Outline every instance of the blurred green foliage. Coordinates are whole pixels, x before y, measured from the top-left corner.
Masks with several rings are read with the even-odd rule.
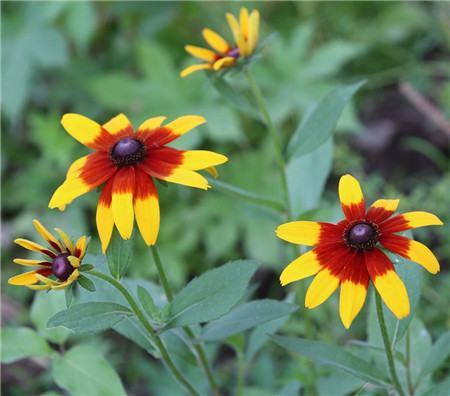
[[[4,320],[7,325],[26,325],[31,321],[39,333],[56,343],[63,343],[68,334],[44,330],[43,296],[36,294],[29,319],[28,309],[34,296],[30,291],[6,286],[4,280],[18,269],[10,263],[13,257],[24,256],[11,242],[18,236],[35,238],[30,221],[36,217],[49,227],[61,227],[75,236],[85,233],[93,235],[90,252],[101,252],[94,223],[95,192],[78,199],[63,213],[46,209],[51,194],[62,181],[71,162],[87,151],[66,133],[58,123],[64,112],[77,112],[102,122],[123,111],[135,125],[156,114],[174,117],[186,114],[202,114],[209,123],[179,140],[180,147],[210,149],[227,155],[231,161],[220,169],[220,180],[278,200],[281,194],[272,147],[263,124],[225,99],[201,72],[182,80],[177,73],[192,60],[183,50],[185,43],[201,44],[201,29],[205,26],[227,33],[224,12],[237,10],[245,3],[157,2],[2,2],[2,115],[3,303],[12,307]],[[442,273],[433,278],[425,274],[424,291],[416,312],[434,338],[450,327],[448,314],[450,241],[448,196],[450,181],[448,136],[424,117],[398,93],[397,82],[408,81],[450,118],[450,88],[448,64],[450,47],[449,3],[373,2],[267,2],[246,4],[259,9],[262,15],[262,37],[269,36],[260,58],[252,66],[283,140],[287,142],[301,119],[322,96],[340,84],[369,79],[353,105],[347,107],[338,124],[336,137],[313,153],[304,156],[288,175],[295,190],[291,196],[298,216],[308,219],[335,220],[338,210],[336,183],[339,176],[348,171],[359,178],[370,202],[380,196],[401,198],[401,210],[428,210],[439,215],[446,224],[443,228],[416,232],[420,239],[430,244],[442,262]],[[280,220],[270,212],[212,190],[206,193],[181,187],[158,185],[161,201],[162,222],[159,244],[171,283],[178,289],[190,278],[228,260],[245,257],[259,260],[265,268],[257,279],[261,285],[256,291],[261,297],[283,298],[277,279],[288,258],[288,247],[276,239],[274,231]],[[249,387],[244,394],[297,394],[300,384],[308,388],[313,377],[318,393],[348,394],[362,386],[362,382],[332,369],[320,369],[311,376],[306,366],[273,346],[258,353],[244,369]],[[100,350],[109,351],[129,394],[143,395],[150,382],[155,394],[179,394],[170,377],[138,349],[120,345],[114,335],[100,342]],[[339,323],[336,298],[317,310],[305,313],[313,318],[314,329],[305,329],[301,314],[293,314],[284,328],[287,334],[300,335],[313,331],[314,337],[325,341],[365,336],[365,313],[358,318],[348,334]],[[154,278],[155,272],[150,256],[139,237],[135,241],[135,265],[127,270],[130,277]],[[234,375],[228,362],[230,351],[222,351],[218,363],[222,384],[233,384]],[[28,367],[13,367],[9,394],[18,396]],[[45,377],[26,386],[29,395],[49,390],[51,378]],[[247,86],[242,75],[229,76],[234,89],[245,94]],[[376,128],[387,120],[393,132],[388,141]],[[300,291],[295,298],[301,307],[304,295]],[[61,361],[58,371],[64,371],[70,362]],[[366,389],[362,393],[376,395],[377,390]],[[124,363],[122,352],[133,356]]]

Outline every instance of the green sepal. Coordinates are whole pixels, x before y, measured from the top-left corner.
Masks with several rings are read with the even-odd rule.
[[[94,267],[92,264],[82,264],[82,266],[81,264],[79,268],[78,266],[78,270],[81,272],[90,271],[95,268]]]
[[[89,279],[83,275],[80,275],[77,280],[80,286],[87,290],[91,292],[95,292],[96,290],[95,284]]]

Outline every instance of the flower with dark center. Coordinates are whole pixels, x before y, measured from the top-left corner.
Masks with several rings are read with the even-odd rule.
[[[158,196],[154,178],[206,190],[209,186],[207,179],[200,175],[196,170],[207,170],[214,174],[216,171],[214,167],[228,161],[225,156],[209,151],[194,150],[190,151],[179,150],[168,146],[169,143],[205,122],[203,117],[192,115],[180,117],[169,123],[162,125],[167,117],[152,117],[143,122],[136,132],[125,114],[120,114],[102,125],[80,114],[64,114],[61,123],[68,133],[80,142],[95,151],[76,160],[68,170],[66,180],[55,192],[50,200],[49,207],[63,209],[76,198],[98,187],[103,186],[97,208],[96,221],[103,252],[107,249],[115,224],[122,239],[130,239],[135,219],[140,232],[147,245],[153,245],[157,239],[160,217]]]
[[[36,290],[61,289],[65,288],[77,280],[80,274],[79,268],[86,252],[87,244],[87,237],[82,235],[74,245],[64,231],[58,228],[54,228],[58,235],[57,237],[46,229],[36,218],[33,223],[37,231],[47,243],[48,247],[39,244],[29,240],[20,238],[13,241],[17,244],[29,250],[40,253],[45,257],[42,259],[14,259],[14,263],[28,267],[36,267],[36,269],[11,277],[8,281],[9,285],[24,286]]]
[[[60,280],[65,281],[71,275],[75,268],[73,267],[68,259],[69,254],[67,253],[63,253],[58,255],[53,259],[52,265],[52,269],[53,275],[54,275]]]
[[[115,166],[123,166],[136,165],[143,161],[146,152],[144,144],[138,140],[134,138],[127,137],[118,141],[114,146],[111,151],[110,157]]]
[[[241,8],[238,21],[234,15],[227,13],[226,17],[232,33],[235,42],[235,46],[231,46],[221,35],[210,29],[203,29],[202,33],[204,39],[212,49],[208,49],[192,45],[186,45],[185,49],[189,54],[202,61],[202,63],[191,65],[181,71],[180,76],[183,77],[200,70],[210,70],[217,71],[235,66],[239,58],[249,58],[254,52],[258,41],[259,31],[259,11],[253,10],[250,14],[246,8]]]
[[[296,221],[280,225],[276,231],[279,238],[294,243],[313,246],[313,249],[297,258],[285,268],[280,277],[282,286],[315,275],[314,279],[308,289],[305,299],[305,307],[315,308],[327,300],[340,285],[340,317],[345,327],[349,328],[352,322],[364,305],[370,280],[387,306],[399,320],[409,314],[410,307],[407,291],[403,282],[397,274],[394,265],[382,249],[388,250],[417,263],[434,275],[439,271],[439,263],[429,248],[417,241],[396,234],[414,228],[442,224],[439,218],[431,213],[416,211],[393,216],[399,204],[399,200],[380,199],[374,202],[367,211],[363,194],[358,181],[350,175],[345,175],[339,181],[339,195],[345,219],[336,224],[307,221]]]

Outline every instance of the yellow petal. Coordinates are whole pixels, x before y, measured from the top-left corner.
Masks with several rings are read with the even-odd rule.
[[[200,116],[194,115],[183,116],[178,118],[171,122],[165,125],[165,128],[169,129],[174,135],[180,136],[188,132],[194,128],[207,122],[206,121],[205,118]]]
[[[309,221],[295,221],[286,223],[279,226],[276,231],[276,234],[279,238],[292,243],[300,244],[304,245],[313,246],[317,244],[319,240],[321,231],[321,224],[317,222]]]
[[[344,280],[341,284],[340,295],[340,300],[339,304],[340,314],[341,320],[344,326],[348,329],[355,318],[361,310],[365,302],[367,294],[367,286],[359,283],[354,283],[348,280]]]
[[[85,236],[81,236],[76,243],[75,248],[75,252],[74,254],[81,260],[82,260],[86,252],[87,244],[87,237]]]
[[[239,19],[241,31],[245,38],[249,37],[248,36],[248,22],[249,16],[247,8],[243,7],[240,10]]]
[[[408,224],[408,228],[415,228],[427,226],[439,225],[443,225],[443,222],[435,215],[431,213],[423,211],[415,211],[413,212],[409,212],[401,214],[404,220],[406,220]]]
[[[228,158],[225,156],[214,152],[202,150],[192,150],[188,151],[184,151],[182,155],[183,155],[183,161],[182,166],[188,169],[193,170],[199,170],[204,169],[222,164],[228,161]]]
[[[43,285],[41,284],[37,285],[25,285],[30,289],[35,290],[37,291],[48,290],[52,287],[50,285],[46,284]]]
[[[109,244],[112,235],[114,223],[113,215],[111,206],[105,205],[99,201],[97,207],[96,218],[96,222],[99,236],[101,243],[102,248],[102,252],[105,253]]]
[[[205,168],[205,172],[206,171],[213,177],[217,179],[219,176],[219,174],[216,168],[216,167],[212,166],[214,167],[211,167]]]
[[[228,22],[230,28],[234,39],[236,43],[237,43],[242,33],[238,22],[233,14],[229,13],[226,13],[226,18]]]
[[[33,224],[38,232],[53,248],[58,249],[62,252],[64,250],[62,246],[55,236],[48,231],[37,219],[33,219]]]
[[[91,148],[96,148],[95,142],[97,138],[101,136],[102,129],[101,125],[85,116],[78,114],[73,113],[69,113],[62,116],[61,123],[67,132],[73,137],[81,143]]]
[[[18,286],[29,285],[34,284],[38,282],[38,280],[36,276],[37,274],[37,270],[33,270],[35,271],[31,271],[18,275],[17,275],[8,279],[9,284]]]
[[[316,307],[320,305],[330,297],[332,293],[336,290],[339,285],[339,278],[331,274],[329,270],[325,268],[318,273],[310,285],[307,291],[305,299],[305,307],[311,309]]]
[[[89,155],[87,155],[78,159],[72,163],[68,170],[66,175],[66,179],[73,178],[78,176],[81,170],[82,170],[88,159]]]
[[[130,167],[131,168],[123,168],[119,170],[114,178],[112,189],[112,200],[111,204],[113,217],[115,223],[120,234],[123,239],[127,239],[131,238],[134,222],[133,199],[133,195],[135,183],[135,177],[134,168]]]
[[[21,238],[19,238],[14,240],[14,242],[20,246],[24,247],[24,248],[29,250],[43,253],[44,252],[48,252],[49,250],[48,248],[29,240]]]
[[[281,274],[280,279],[281,285],[284,286],[295,281],[299,280],[315,275],[322,267],[318,259],[317,259],[316,251],[312,250],[302,255],[293,261],[285,268]]]
[[[85,183],[82,179],[78,177],[73,177],[75,178],[66,179],[66,181],[61,185],[58,188],[54,193],[49,203],[49,207],[50,209],[63,207],[72,202],[76,198],[92,190],[97,185],[90,185]]]
[[[55,290],[63,289],[67,287],[75,281],[79,276],[80,275],[79,270],[75,269],[66,281],[61,283],[60,281],[57,285],[52,285],[51,288]]]
[[[211,64],[205,63],[201,63],[203,64],[197,64],[189,66],[184,69],[180,72],[180,77],[185,77],[197,71],[204,70],[208,70],[212,68]]]
[[[365,204],[364,198],[359,182],[351,175],[347,174],[340,178],[338,190],[339,190],[339,196],[342,207],[347,219],[351,219],[362,218],[365,216]]]
[[[25,266],[35,266],[40,268],[44,268],[48,266],[41,264],[45,262],[46,261],[40,260],[26,259],[22,259],[16,258],[13,261],[14,263]]]
[[[230,47],[226,40],[221,36],[217,33],[210,29],[206,28],[201,31],[206,42],[215,50],[220,53],[225,53],[229,51]]]
[[[121,113],[103,125],[103,128],[107,130],[111,135],[115,135],[120,133],[124,131],[133,132],[133,128],[130,121],[129,120],[125,115]]]
[[[56,233],[57,232],[63,243],[66,247],[68,251],[72,254],[74,253],[74,246],[71,240],[67,234],[61,229],[59,228],[55,228]]]
[[[234,57],[223,57],[214,62],[213,67],[214,70],[217,71],[223,68],[229,67],[235,64],[236,60]]]
[[[36,274],[35,277],[42,282],[47,285],[58,285],[61,283],[58,281],[56,281],[44,276],[40,274]]]
[[[214,62],[217,57],[216,53],[214,51],[200,47],[195,46],[191,45],[186,45],[185,48],[186,51],[193,56],[201,60],[203,60],[207,62]]]
[[[68,256],[67,258],[70,263],[73,266],[71,267],[78,268],[80,265],[80,259],[78,257],[72,256]]]
[[[166,181],[188,186],[202,189],[207,190],[210,186],[207,180],[201,175],[194,171],[186,169],[180,168],[176,168],[172,170],[170,175],[160,178]]]
[[[398,199],[380,199],[376,201],[371,205],[371,208],[381,208],[389,212],[394,212],[397,210],[400,200]]]
[[[157,117],[153,117],[146,120],[139,126],[138,130],[141,131],[149,131],[154,129],[160,127],[162,123],[166,120],[167,117],[163,116],[159,116]]]
[[[158,197],[156,194],[156,189],[154,189],[151,195],[142,196],[140,194],[136,196],[134,203],[134,212],[136,217],[136,221],[140,232],[144,240],[147,245],[154,245],[156,242],[159,230],[160,222],[160,213]]]
[[[429,248],[425,245],[419,242],[414,240],[410,240],[409,246],[407,251],[404,256],[409,259],[419,264],[432,274],[436,274],[440,271],[440,267],[439,263],[437,259]]]
[[[390,270],[382,275],[377,275],[373,281],[375,287],[386,305],[399,320],[409,315],[410,311],[410,307],[409,300],[406,288],[403,282],[396,273],[395,271]]]
[[[259,25],[260,15],[258,10],[253,10],[250,15],[249,19],[249,23],[247,43],[247,48],[248,54],[246,55],[250,55],[254,50],[256,46],[259,36]]]

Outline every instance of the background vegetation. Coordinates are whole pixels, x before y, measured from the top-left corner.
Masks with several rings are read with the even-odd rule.
[[[289,139],[303,115],[325,94],[340,84],[368,79],[340,120],[334,138],[294,165],[289,174],[294,211],[299,218],[333,220],[339,216],[336,182],[341,174],[349,172],[359,178],[370,201],[380,197],[401,198],[401,210],[427,210],[439,215],[447,226],[417,232],[417,236],[434,250],[443,268],[439,276],[424,275],[423,293],[416,312],[418,356],[430,346],[431,340],[450,328],[448,304],[450,296],[450,214],[448,199],[450,184],[450,124],[436,123],[411,96],[410,87],[445,117],[450,118],[450,83],[449,79],[450,19],[449,3],[375,2],[285,2],[245,3],[42,2],[26,3],[2,2],[2,91],[3,97],[2,138],[2,314],[3,326],[27,326],[35,328],[56,346],[78,343],[95,346],[117,370],[129,395],[178,394],[179,390],[168,374],[139,347],[109,331],[104,338],[48,334],[44,323],[64,302],[59,298],[5,285],[7,278],[18,270],[11,260],[24,254],[11,242],[18,236],[35,238],[30,221],[38,217],[45,225],[69,230],[72,235],[92,234],[90,253],[101,252],[94,223],[97,194],[90,194],[75,201],[63,214],[45,208],[53,191],[60,184],[70,163],[86,150],[65,132],[58,121],[65,112],[78,112],[102,123],[122,111],[137,125],[149,116],[201,114],[208,120],[207,125],[182,138],[181,147],[210,149],[227,155],[231,161],[220,169],[220,180],[277,199],[281,193],[272,147],[264,125],[248,113],[238,110],[217,91],[203,72],[181,79],[177,73],[191,61],[183,49],[184,44],[202,44],[201,29],[206,26],[226,33],[225,11],[237,11],[241,5],[259,9],[262,15],[262,38],[268,37],[259,60],[251,64],[284,142]],[[317,310],[306,312],[303,308],[304,289],[298,285],[282,290],[277,278],[288,261],[288,246],[275,238],[274,230],[280,221],[270,213],[222,193],[158,185],[163,215],[159,244],[172,285],[177,290],[191,278],[231,259],[252,258],[262,263],[253,281],[256,296],[283,299],[289,290],[300,307],[283,326],[283,333],[341,344],[368,338],[369,303],[348,332],[339,322],[336,297]],[[240,374],[245,380],[245,395],[297,394],[302,387],[310,394],[343,395],[359,389],[364,382],[330,369],[313,367],[305,358],[289,355],[271,342],[249,359],[243,359],[239,339],[229,341],[232,346],[211,352],[224,389],[233,389],[238,374],[231,369],[234,359],[241,359]],[[65,384],[54,385],[48,359],[26,359],[3,367],[3,387],[10,395],[62,393]],[[135,239],[135,264],[128,270],[128,277],[155,278],[155,268],[140,238]],[[240,74],[230,77],[234,87],[245,94],[248,85]],[[449,360],[434,378],[437,382],[449,376]],[[313,328],[305,328],[303,318],[307,314],[312,320]]]

